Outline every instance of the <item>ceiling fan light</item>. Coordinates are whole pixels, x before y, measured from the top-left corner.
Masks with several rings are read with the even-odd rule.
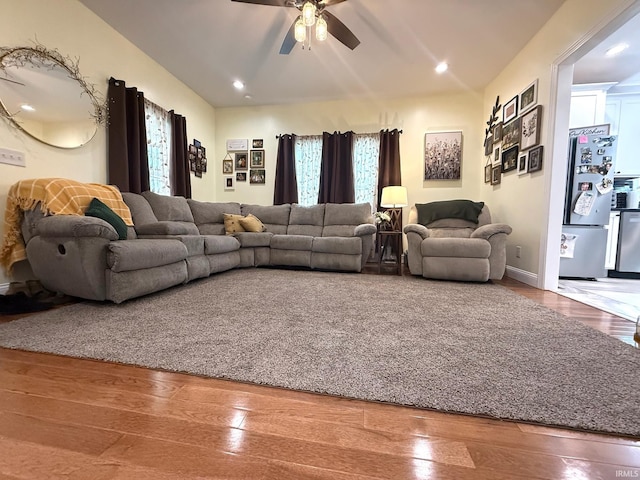
[[[320,41],[324,41],[327,39],[328,35],[328,30],[327,23],[322,16],[320,16],[317,21],[316,26],[316,40]]]
[[[315,22],[316,18],[316,8],[315,4],[308,0],[303,6],[302,11],[302,16],[304,20],[304,25],[309,26],[313,26]]]
[[[302,16],[300,16],[296,22],[295,24],[294,33],[295,40],[298,42],[304,42],[306,39],[306,27]]]

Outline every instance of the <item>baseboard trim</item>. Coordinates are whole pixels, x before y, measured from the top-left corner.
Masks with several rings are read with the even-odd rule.
[[[538,275],[518,268],[506,265],[506,274],[508,277],[526,284],[534,287],[538,289]]]

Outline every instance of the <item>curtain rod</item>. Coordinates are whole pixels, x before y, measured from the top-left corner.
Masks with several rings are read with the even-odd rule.
[[[280,139],[283,135],[276,135],[275,137],[276,139]],[[399,134],[403,134],[403,130],[401,129],[399,130],[398,131]],[[374,133],[379,133],[377,132],[371,132]],[[289,134],[284,134],[287,135],[291,135]]]

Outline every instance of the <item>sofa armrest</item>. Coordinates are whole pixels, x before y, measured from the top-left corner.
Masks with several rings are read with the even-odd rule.
[[[512,228],[506,224],[502,224],[497,223],[493,224],[487,224],[480,227],[473,231],[470,237],[473,238],[483,238],[488,240],[492,236],[498,234],[504,234],[508,235],[512,232]]]
[[[429,232],[428,228],[420,224],[409,224],[404,227],[404,230],[403,230],[405,234],[411,233],[415,233],[419,235],[422,239],[428,238],[429,236]]]
[[[356,236],[360,236],[371,235],[376,233],[376,229],[375,225],[367,223],[365,224],[361,224],[355,227],[354,234]]]
[[[77,238],[84,237],[100,237],[109,240],[118,240],[118,234],[114,228],[107,222],[99,218],[87,216],[69,215],[53,215],[42,218],[37,224],[35,234],[44,237],[73,237]]]

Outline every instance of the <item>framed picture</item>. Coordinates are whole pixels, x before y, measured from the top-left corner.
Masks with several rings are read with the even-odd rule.
[[[492,164],[491,163],[487,163],[489,164],[485,165],[484,172],[484,183],[491,183]]]
[[[518,155],[518,165],[517,169],[518,175],[522,175],[527,173],[528,171],[528,152],[526,151],[524,152],[520,152]]]
[[[518,116],[518,94],[503,106],[503,123],[505,124]]]
[[[224,159],[222,164],[223,168],[223,174],[229,174],[233,173],[233,161],[229,159]]]
[[[494,149],[494,152],[492,162],[494,164],[501,164],[501,150],[500,146],[496,146]]]
[[[248,168],[248,156],[247,152],[237,152],[239,153],[235,153],[235,166],[236,170],[247,170]]]
[[[244,151],[248,150],[248,139],[226,139],[226,151]]]
[[[199,140],[195,139],[193,141],[193,145],[197,148],[201,147],[201,142]]]
[[[205,173],[207,172],[207,159],[206,157],[202,157],[200,160],[202,172]]]
[[[252,148],[255,149],[262,149],[263,147],[263,139],[253,139],[252,142]]]
[[[496,185],[501,183],[501,165],[493,165],[491,169],[491,185]]]
[[[485,155],[488,156],[492,154],[493,150],[493,138],[491,134],[489,134],[486,140],[485,147]]]
[[[425,133],[424,174],[424,180],[459,180],[461,176],[462,144],[462,131],[453,131],[449,132]]]
[[[265,181],[266,173],[264,169],[251,169],[249,173],[250,180],[250,184],[265,184]]]
[[[543,146],[538,146],[529,150],[529,156],[528,171],[533,172],[541,170],[542,166]]]
[[[537,79],[532,83],[520,93],[519,98],[520,114],[524,113],[537,104],[537,99],[538,79]]]
[[[265,165],[264,160],[264,150],[251,150],[250,165],[251,168],[264,168]]]
[[[234,178],[231,176],[226,176],[228,177],[224,177],[224,190],[233,190],[234,188]]]
[[[540,143],[541,118],[542,116],[542,106],[539,105],[520,117],[521,126],[520,127],[520,135],[519,146],[520,150],[525,150],[534,147]]]
[[[506,150],[513,146],[518,145],[520,138],[520,119],[516,118],[509,123],[504,125],[503,128],[502,151]]]
[[[246,182],[247,177],[247,173],[245,172],[236,172],[236,181],[239,182]]]
[[[493,144],[498,143],[502,141],[503,131],[503,123],[501,122],[497,124],[496,124],[493,129]]]
[[[505,173],[513,170],[517,168],[518,154],[519,150],[517,145],[505,150],[503,148],[502,157],[502,172]]]

